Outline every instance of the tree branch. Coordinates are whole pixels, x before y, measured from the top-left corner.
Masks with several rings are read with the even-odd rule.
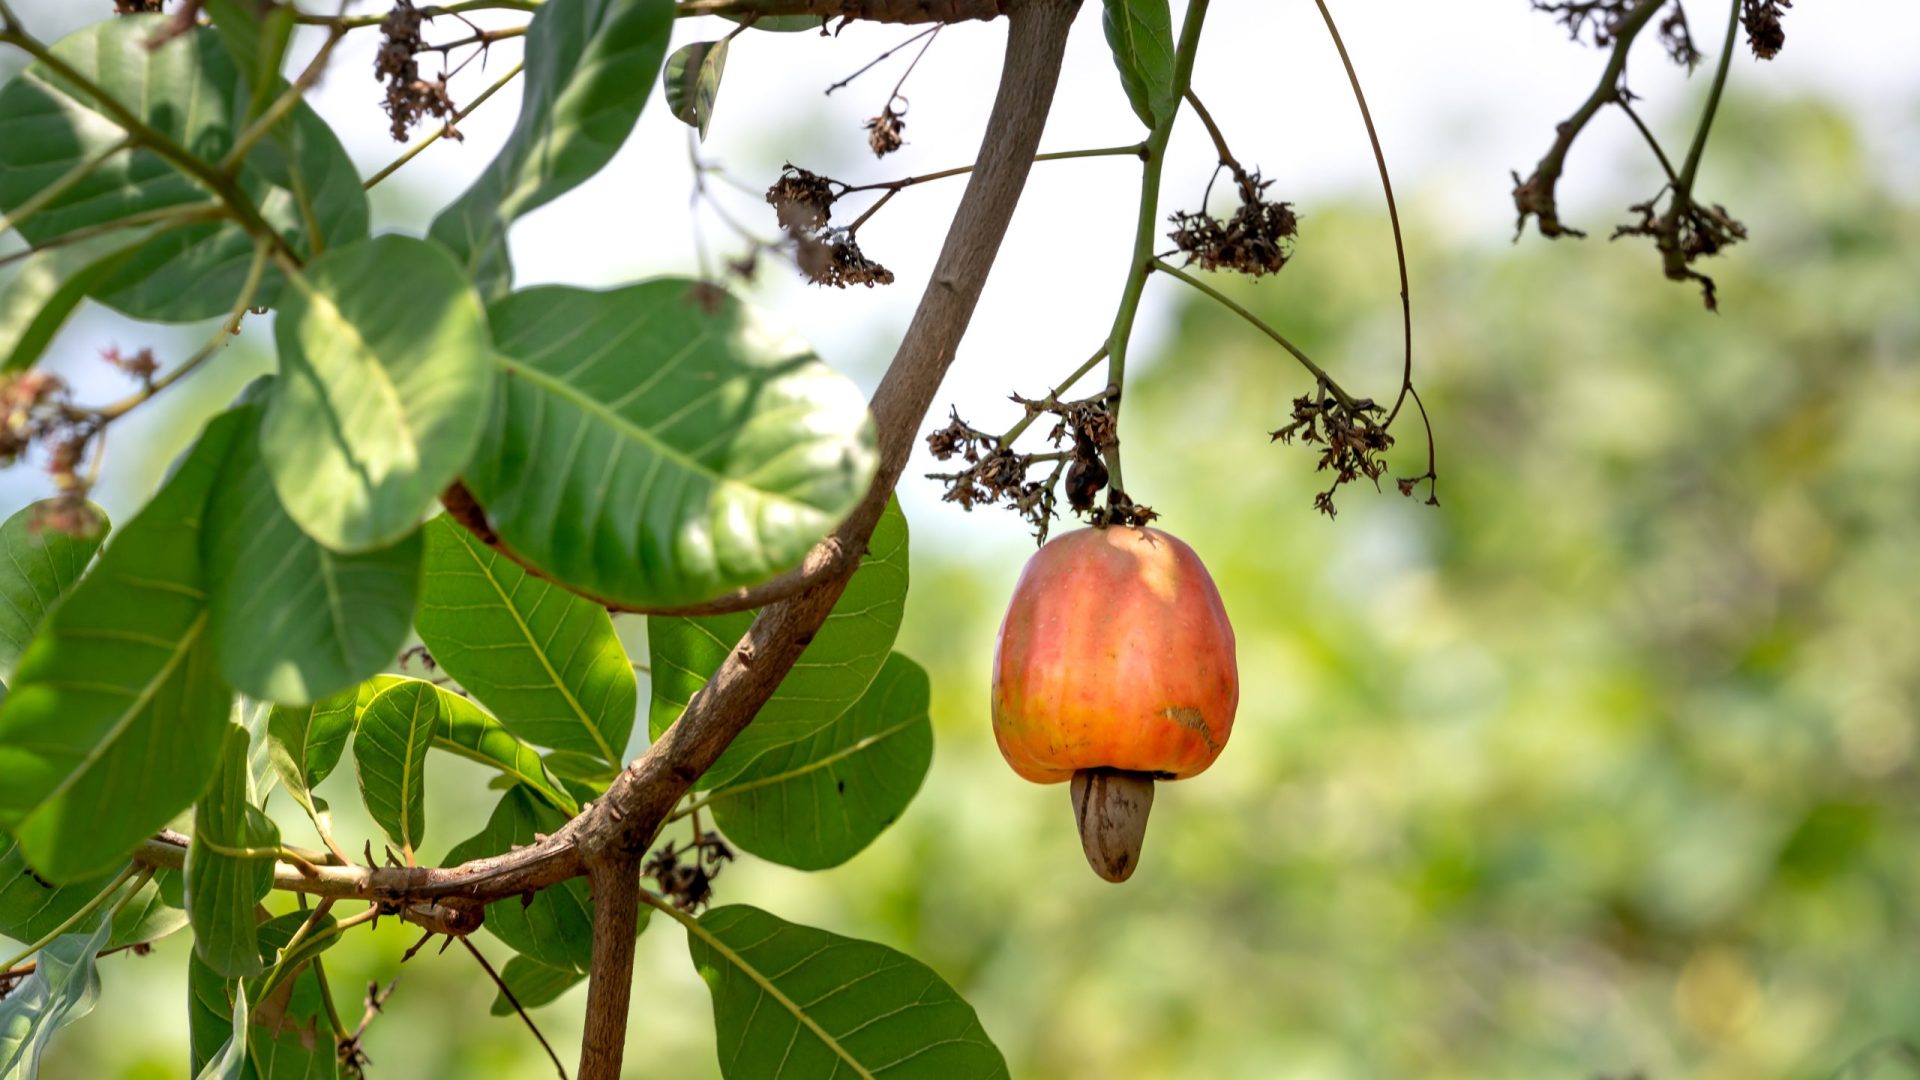
[[[594,904],[594,925],[588,998],[578,1075],[579,1080],[619,1080],[628,1020],[639,901],[639,857],[629,855],[595,866],[588,875]]]

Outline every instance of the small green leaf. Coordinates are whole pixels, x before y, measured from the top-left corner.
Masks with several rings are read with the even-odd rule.
[[[1179,104],[1174,91],[1175,39],[1167,0],[1103,0],[1103,26],[1123,88],[1136,114],[1149,129],[1172,114]]]
[[[249,1006],[244,994],[234,996],[231,1006],[228,1039],[195,1075],[195,1080],[242,1080],[246,1075],[249,1062]]]
[[[234,1028],[232,1017],[235,980],[226,979],[206,965],[196,954],[189,953],[187,967],[190,1070],[197,1078],[209,1062],[219,1057],[229,1045]]]
[[[160,870],[132,896],[120,903],[112,918],[112,928],[105,948],[110,949],[155,942],[170,935],[188,925],[189,921],[184,905],[182,876],[178,871]]]
[[[206,635],[208,616],[200,551],[201,523],[209,491],[239,427],[237,417],[229,413],[213,420],[171,479],[100,557],[96,565],[50,614],[20,660],[10,694],[0,706],[0,824],[15,835],[28,862],[51,881],[72,881],[99,874],[122,862],[136,845],[200,796],[216,764],[230,709],[231,691],[219,678]]]
[[[7,1080],[31,1080],[39,1074],[41,1056],[55,1031],[88,1014],[97,1002],[100,986],[95,960],[108,939],[112,923],[103,919],[91,933],[67,934],[51,942],[38,953],[35,971],[16,983],[0,1004],[0,1078]]]
[[[552,966],[522,955],[515,955],[508,960],[501,971],[501,978],[522,1009],[530,1010],[553,1002],[585,978],[585,974]],[[504,994],[497,994],[489,1012],[496,1017],[514,1015],[514,1007]]]
[[[815,15],[758,16],[752,15],[722,14],[722,18],[738,23],[747,24],[754,30],[781,33],[787,33],[823,30],[826,17]]]
[[[353,747],[363,801],[377,824],[409,857],[417,849],[425,830],[424,764],[439,718],[438,700],[432,685],[415,680],[403,680],[377,694],[363,711]]]
[[[260,970],[255,909],[271,890],[279,831],[273,822],[252,802],[248,768],[249,734],[239,725],[229,726],[211,790],[198,803],[184,870],[186,909],[194,932],[196,953],[214,970],[227,977],[249,976]]]
[[[17,511],[0,526],[0,548],[7,560],[0,564],[0,679],[12,680],[16,664],[52,605],[78,581],[108,533],[105,513],[93,506],[102,527],[92,536],[76,536],[50,528],[35,528],[37,518],[51,502],[33,503]]]
[[[435,686],[439,716],[434,736],[435,747],[497,769],[506,777],[526,786],[547,803],[569,817],[578,812],[578,803],[548,771],[539,753],[517,737],[497,719],[463,696]]]
[[[12,841],[0,846],[0,935],[20,941],[36,941],[51,933],[116,882],[125,866],[86,881],[62,886],[51,885],[36,879]],[[163,938],[185,925],[184,912],[180,909],[179,874],[173,871],[160,871],[133,896],[119,906],[107,947],[116,947]],[[105,911],[81,921],[72,930],[77,933],[92,932]]]
[[[675,117],[696,128],[702,141],[706,137],[723,75],[728,51],[728,41],[721,40],[716,42],[694,42],[681,47],[667,60],[662,81],[669,108]]]
[[[977,1080],[1009,1076],[1006,1063],[981,1026],[973,1008],[930,968],[891,948],[793,924],[747,905],[716,908],[688,924],[690,957],[712,992],[720,1070],[730,1080],[884,1075],[891,1080],[967,1078]]]
[[[483,926],[515,951],[556,968],[584,974],[591,962],[593,909],[584,878],[574,878],[535,894],[530,903],[515,895],[487,906]],[[474,859],[506,853],[515,847],[535,843],[535,834],[548,835],[568,820],[517,785],[506,792],[481,832],[454,847],[446,855],[445,865],[456,865]]]
[[[512,279],[504,238],[512,221],[579,185],[601,169],[626,140],[649,96],[667,47],[675,17],[673,0],[546,0],[535,13],[526,38],[524,90],[520,115],[506,144],[473,185],[433,221],[429,236],[451,250],[489,298],[505,293]]]
[[[856,386],[818,360],[804,344],[765,329],[744,303],[688,280],[663,279],[605,292],[548,286],[515,293],[489,309],[503,369],[494,414],[467,480],[501,537],[524,559],[587,593],[642,609],[694,604],[765,580],[795,565],[861,501],[877,464],[871,418]]]
[[[638,704],[634,672],[605,609],[527,573],[443,515],[426,525],[425,585],[415,620],[421,637],[439,666],[484,704],[515,734],[536,745],[590,754],[609,764],[622,762]]]
[[[801,869],[816,870],[838,865],[855,855],[897,819],[918,790],[932,759],[932,732],[928,717],[930,687],[924,670],[901,654],[893,653],[860,700],[834,724],[810,738],[765,752],[712,796],[710,807],[719,826],[740,848],[766,859]]]
[[[146,241],[146,235],[125,229],[69,245],[46,249],[29,255],[0,290],[0,372],[19,372],[33,367],[83,298],[126,264]]]
[[[239,691],[257,700],[299,706],[350,688],[392,663],[407,640],[421,573],[422,544],[416,532],[392,546],[354,554],[338,554],[307,536],[283,509],[256,437],[261,409],[245,405],[248,427],[235,442],[208,507],[204,553],[209,577],[212,643],[224,677]]]
[[[607,762],[594,755],[584,754],[568,751],[554,751],[545,755],[544,763],[551,774],[564,780],[589,782],[604,786],[617,776],[621,768],[619,764]]]
[[[891,501],[869,540],[868,551],[835,608],[772,698],[698,783],[704,788],[725,785],[767,751],[812,738],[835,723],[866,691],[887,658],[901,622],[908,585],[908,527],[896,500]],[[652,673],[651,734],[657,740],[679,716],[753,622],[751,611],[728,615],[696,618],[649,617],[648,634]]]
[[[305,533],[337,552],[364,552],[395,545],[407,536],[472,456],[485,422],[491,389],[490,344],[479,301],[453,261],[433,245],[396,234],[332,250],[312,263],[289,285],[274,326],[282,372],[272,388],[259,435],[260,447],[283,508]]]
[[[272,764],[291,796],[311,813],[316,810],[310,792],[331,773],[344,750],[358,714],[356,689],[350,689],[309,705],[296,707],[273,706],[267,721],[267,733]]]

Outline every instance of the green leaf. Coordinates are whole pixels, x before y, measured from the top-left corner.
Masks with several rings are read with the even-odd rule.
[[[298,15],[291,6],[250,0],[205,0],[204,9],[213,21],[214,29],[251,89],[248,116],[258,116],[276,93],[284,89],[286,84],[279,76],[281,64]]]
[[[472,456],[486,420],[491,389],[490,344],[479,300],[452,260],[430,243],[395,234],[336,249],[312,263],[290,284],[274,326],[282,370],[271,391],[258,439],[282,507],[306,534],[337,552],[365,552],[394,545],[407,536]]]
[[[95,962],[108,937],[112,923],[104,919],[91,933],[64,935],[45,946],[38,955],[35,971],[18,982],[0,1003],[0,1078],[7,1080],[31,1080],[38,1075],[41,1056],[54,1032],[89,1013],[98,1000],[100,982]]]
[[[535,13],[526,38],[524,91],[520,116],[505,146],[471,187],[435,219],[428,235],[451,250],[490,298],[505,293],[512,278],[506,250],[506,230],[514,220],[579,185],[602,168],[626,140],[649,97],[675,22],[673,0],[547,0]]]
[[[1125,94],[1137,116],[1150,129],[1179,107],[1174,89],[1175,39],[1167,0],[1103,0],[1103,26]]]
[[[274,865],[272,853],[280,843],[278,828],[252,801],[248,767],[249,736],[243,726],[229,725],[212,788],[198,803],[184,870],[186,908],[194,933],[196,954],[218,973],[230,977],[248,976],[261,970],[255,909],[271,890]]]
[[[890,501],[869,542],[869,549],[834,609],[779,689],[698,784],[704,788],[725,785],[767,751],[812,738],[834,724],[866,691],[887,658],[901,622],[908,585],[908,530],[896,500]],[[695,618],[649,617],[648,634],[652,674],[651,735],[657,740],[678,717],[747,630],[754,613],[746,612],[720,616]]]
[[[291,953],[281,954],[311,913],[295,911],[270,919],[259,926],[262,965],[285,963],[292,974],[275,980],[275,988],[261,995],[266,976],[240,981],[224,979],[194,956],[189,959],[189,1027],[195,1076],[247,1077],[259,1080],[331,1080],[340,1074],[321,987],[307,962],[339,941],[334,917],[326,916]],[[221,1069],[240,1071],[211,1072],[217,1060]]]
[[[561,970],[583,974],[589,969],[592,950],[592,904],[584,878],[577,877],[536,893],[530,903],[515,895],[487,906],[483,926],[515,951]],[[443,865],[451,866],[477,858],[503,854],[517,846],[534,844],[536,832],[545,836],[558,830],[567,819],[517,785],[506,792],[481,832],[450,849]]]
[[[249,1062],[249,1008],[245,995],[233,995],[228,1039],[195,1075],[195,1080],[244,1080]]]
[[[722,13],[721,17],[736,23],[748,24],[754,30],[782,33],[823,30],[826,17],[814,15],[759,16]]]
[[[417,680],[404,680],[377,694],[363,711],[353,747],[362,798],[374,820],[409,856],[421,841],[425,826],[424,770],[426,757],[439,717],[438,699],[431,685]]]
[[[620,763],[635,719],[638,685],[606,609],[526,572],[443,515],[426,525],[426,576],[415,625],[437,664],[498,716],[512,732],[537,745],[589,754],[606,763]]]
[[[350,689],[309,705],[297,707],[273,706],[267,721],[267,733],[272,764],[291,796],[311,813],[317,811],[310,791],[329,775],[337,763],[353,730],[357,713],[357,690]]]
[[[30,255],[0,290],[0,372],[19,372],[33,367],[74,310],[88,294],[124,266],[146,242],[145,234],[125,230],[64,246],[43,250]]]
[[[515,955],[509,959],[500,972],[502,980],[522,1009],[530,1010],[553,1002],[585,978],[585,974],[548,965],[522,955]],[[496,994],[489,1013],[495,1016],[514,1015],[513,1005],[504,994]]]
[[[12,681],[16,664],[49,610],[81,576],[108,533],[105,513],[92,506],[102,525],[97,534],[78,537],[52,528],[35,528],[35,521],[53,500],[23,506],[0,525],[0,551],[4,551],[7,560],[0,564],[0,679]]]
[[[587,593],[638,608],[686,606],[761,582],[794,565],[863,499],[877,463],[871,419],[859,391],[798,341],[766,331],[744,303],[682,279],[663,279],[605,292],[546,286],[512,294],[489,309],[503,371],[492,420],[467,479],[500,536],[524,559]]]
[[[125,866],[94,878],[61,887],[38,881],[20,854],[17,844],[8,841],[0,851],[0,935],[20,941],[37,941],[55,930],[117,881]],[[163,938],[185,925],[185,914],[180,908],[177,872],[162,870],[113,914],[113,927],[106,947],[116,947]],[[81,921],[72,930],[77,933],[91,932],[104,916],[104,911]]]
[[[112,918],[112,928],[105,948],[112,949],[160,940],[188,925],[189,921],[184,905],[182,876],[178,871],[160,870],[133,895],[119,905]]]
[[[723,75],[728,51],[728,41],[722,40],[715,42],[694,42],[681,47],[667,60],[663,77],[663,87],[670,110],[676,118],[697,129],[701,140],[705,140]]]
[[[439,717],[434,734],[434,746],[498,770],[505,776],[526,786],[553,807],[569,817],[578,812],[578,803],[548,771],[539,753],[512,733],[497,719],[466,698],[435,686]]]
[[[207,1064],[221,1055],[229,1045],[234,1028],[232,1020],[234,980],[225,979],[205,964],[196,954],[189,953],[187,968],[190,1070],[197,1077]]]
[[[354,554],[338,554],[307,536],[282,507],[256,435],[262,410],[247,405],[248,429],[236,440],[209,504],[204,553],[209,577],[212,643],[224,678],[249,697],[285,705],[303,705],[350,688],[392,663],[408,637],[421,574],[422,543],[416,532],[391,546]]]
[[[618,775],[622,765],[607,762],[594,755],[584,754],[568,751],[553,751],[544,756],[544,764],[551,774],[564,780],[580,781],[598,784],[603,787]]]
[[[212,31],[198,28],[155,50],[146,45],[170,15],[108,19],[76,32],[51,47],[56,56],[130,108],[138,119],[207,161],[229,152],[245,119],[246,93],[239,71]],[[305,104],[251,155],[235,181],[240,191],[255,201],[262,216],[300,256],[367,234],[367,205],[350,160],[325,124]],[[120,124],[93,99],[39,63],[0,90],[0,209],[10,213],[88,161],[99,159],[126,135]],[[190,321],[224,314],[239,291],[252,261],[254,242],[237,223],[211,222],[165,229],[143,245],[92,294],[132,317],[161,321]],[[73,232],[164,209],[210,204],[209,192],[154,152],[143,148],[108,156],[88,175],[23,222],[19,231],[36,247]],[[270,270],[256,301],[271,305],[279,287],[278,270]]]
[[[977,1080],[1009,1076],[1006,1063],[981,1026],[973,1008],[930,968],[891,948],[793,924],[746,905],[717,908],[688,923],[690,954],[713,999],[721,1075],[734,1080],[882,1075],[891,1080],[967,1078]]]
[[[18,664],[15,681],[0,711],[0,823],[17,838],[28,862],[53,881],[73,881],[106,871],[201,794],[216,764],[230,709],[231,692],[218,676],[207,637],[208,616],[200,551],[201,522],[207,497],[239,426],[237,416],[216,417],[172,477],[46,620]]]
[[[859,852],[897,819],[918,790],[932,759],[932,732],[928,717],[930,687],[923,668],[895,652],[858,702],[834,724],[810,738],[765,752],[714,794],[709,805],[721,830],[743,850],[798,869],[815,870],[836,866]]]

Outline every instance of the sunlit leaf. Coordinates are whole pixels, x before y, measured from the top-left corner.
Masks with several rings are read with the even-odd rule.
[[[503,294],[511,283],[505,240],[507,227],[519,217],[579,185],[601,169],[626,140],[652,91],[674,24],[674,0],[548,0],[537,9],[526,37],[524,89],[520,116],[506,144],[473,185],[433,221],[429,236],[452,250],[489,297]]]
[[[498,770],[502,775],[522,784],[554,808],[569,816],[577,812],[579,804],[549,772],[538,751],[516,736],[498,719],[461,695],[436,687],[439,718],[434,733],[434,746]]]
[[[218,676],[207,636],[208,615],[200,552],[204,503],[240,424],[231,413],[213,421],[171,479],[131,523],[121,529],[93,568],[50,615],[21,658],[10,693],[0,708],[0,823],[17,837],[28,862],[51,881],[73,881],[108,870],[203,791],[216,763],[230,708],[231,692]]]
[[[529,1010],[551,1003],[585,979],[585,974],[552,966],[522,955],[514,955],[500,971],[501,978],[521,1008]],[[504,994],[497,994],[489,1012],[496,1017],[514,1015],[514,1007]]]
[[[372,817],[403,852],[410,855],[417,847],[424,833],[426,812],[424,784],[425,761],[440,714],[433,686],[416,680],[403,680],[376,695],[362,712],[353,747],[362,799]]]
[[[12,680],[16,664],[49,609],[80,577],[105,538],[108,526],[104,512],[93,508],[101,523],[98,533],[79,537],[51,528],[38,528],[34,525],[49,503],[41,502],[22,507],[0,525],[0,550],[6,557],[0,564],[0,679]]]
[[[908,528],[897,501],[891,502],[876,527],[860,565],[834,609],[781,686],[699,783],[703,787],[725,785],[767,751],[812,738],[835,723],[865,692],[887,658],[901,622],[908,585]],[[746,612],[722,616],[691,618],[650,617],[647,625],[652,674],[651,733],[656,740],[673,723],[743,635],[754,615]]]
[[[88,1014],[97,1002],[100,985],[95,959],[106,942],[112,925],[104,920],[90,933],[65,935],[49,943],[38,953],[36,970],[15,984],[0,1004],[0,1080],[31,1080],[39,1074],[40,1060],[49,1039],[60,1028]]]
[[[931,969],[894,949],[787,922],[747,905],[714,908],[688,927],[690,957],[712,993],[720,1071],[730,1080],[875,1076],[893,1080],[1007,1077],[1007,1064],[982,1027],[973,1008]]]
[[[112,927],[105,948],[111,949],[158,941],[187,926],[189,921],[184,905],[184,883],[179,871],[159,870],[129,898],[119,903],[112,915]],[[87,928],[93,926],[90,922],[81,925]]]
[[[766,580],[797,562],[863,498],[876,465],[872,423],[857,387],[818,360],[803,343],[768,332],[742,302],[691,281],[663,279],[606,292],[547,286],[515,293],[490,308],[502,371],[492,422],[466,479],[501,536],[520,556],[589,594],[641,608],[691,604]]]
[[[675,51],[667,60],[662,81],[669,108],[675,117],[697,129],[702,140],[706,137],[723,75],[728,51],[728,41],[690,43]]]
[[[636,678],[606,610],[522,570],[443,515],[426,525],[425,581],[415,623],[437,664],[490,709],[514,733],[537,745],[584,753],[608,763],[620,763],[636,716]]]
[[[296,707],[273,706],[267,721],[267,734],[272,763],[288,791],[303,807],[312,808],[311,790],[328,776],[338,762],[353,729],[357,713],[357,689],[350,689],[309,705]]]
[[[1136,115],[1150,129],[1179,107],[1174,90],[1174,65],[1176,46],[1167,0],[1103,0],[1103,26],[1124,91]]]
[[[307,535],[338,552],[363,552],[391,546],[404,539],[472,456],[486,418],[492,383],[489,336],[477,297],[452,260],[432,244],[398,235],[388,235],[334,250],[311,263],[288,287],[274,326],[282,372],[272,387],[258,439],[282,507]]]
[[[248,766],[248,736],[244,727],[229,725],[211,789],[198,802],[184,870],[186,909],[194,930],[195,950],[202,960],[224,977],[252,975],[260,969],[255,909],[271,890],[279,833],[276,825],[253,803]]]
[[[261,409],[246,405],[248,427],[235,442],[207,510],[205,552],[210,594],[211,640],[224,677],[238,690],[255,699],[296,706],[348,689],[392,663],[407,639],[419,585],[422,544],[416,533],[393,545],[356,554],[340,554],[309,538],[283,509],[256,437]]]
[[[928,716],[930,690],[926,673],[914,662],[894,652],[861,698],[839,720],[810,738],[766,751],[713,795],[710,808],[719,827],[742,849],[772,861],[810,871],[838,865],[859,852],[898,818],[917,791],[931,762],[932,734]]]

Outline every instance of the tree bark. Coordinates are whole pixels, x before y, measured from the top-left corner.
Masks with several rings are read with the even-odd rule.
[[[594,906],[594,937],[590,968],[589,990],[578,1075],[581,1080],[618,1080],[628,1023],[638,910],[639,859],[619,859],[596,865],[588,875]]]

